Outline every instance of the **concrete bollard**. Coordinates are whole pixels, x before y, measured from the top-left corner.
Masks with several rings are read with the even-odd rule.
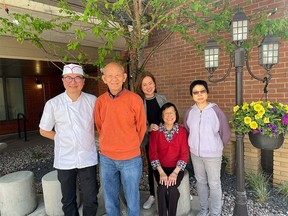
[[[5,143],[0,143],[0,152],[6,148],[7,146],[7,144]]]
[[[36,209],[37,205],[36,195],[34,185],[34,176],[33,172],[29,171],[19,171],[5,175],[0,178],[0,216],[24,216],[29,214]]]
[[[42,177],[42,183],[43,195],[44,201],[45,211],[48,216],[63,216],[64,214],[62,209],[62,205],[61,201],[62,197],[61,187],[57,177],[57,171],[55,170],[48,173]],[[80,194],[78,186],[77,189],[77,202],[79,208],[80,202]]]
[[[179,216],[188,216],[192,214],[191,212],[192,212],[190,200],[190,187],[189,174],[187,170],[184,171],[184,176],[178,188],[180,195],[177,206],[177,211],[176,215]],[[155,199],[156,209],[158,213],[158,201],[157,192],[155,195]],[[155,191],[157,191],[157,183],[154,177],[154,183]]]
[[[187,170],[184,171],[184,176],[181,183],[178,188],[178,189],[180,193],[180,197],[178,201],[177,212],[176,216],[188,216],[191,212],[190,194],[190,187],[189,174]]]

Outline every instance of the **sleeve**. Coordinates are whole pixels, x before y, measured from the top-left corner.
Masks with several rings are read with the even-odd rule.
[[[95,103],[94,112],[94,119],[97,130],[99,134],[100,134],[100,133],[102,126],[102,122],[100,116],[100,102],[101,102],[98,98]]]
[[[140,142],[140,144],[144,137],[144,133],[145,134],[147,128],[146,123],[146,116],[142,99],[137,94],[137,100],[136,98],[135,103],[136,107],[135,105],[136,125],[136,130],[137,130]]]
[[[45,105],[42,116],[40,122],[39,127],[44,130],[49,131],[51,131],[55,125],[55,118],[53,112],[53,107],[51,101],[48,101]]]
[[[180,137],[180,142],[179,142],[181,146],[180,147],[179,159],[177,163],[177,166],[181,168],[181,170],[184,170],[186,166],[189,157],[189,153],[188,140],[187,132],[184,127],[183,129],[181,126],[181,133],[179,133]]]
[[[158,160],[159,162],[158,150],[158,146],[159,132],[157,131],[153,131],[150,133],[149,146],[149,156],[151,163],[154,161]]]
[[[213,107],[218,117],[219,121],[220,128],[219,129],[219,133],[221,138],[224,145],[227,145],[231,135],[231,129],[228,121],[225,114],[224,113],[218,106],[214,106],[216,107]]]
[[[188,133],[189,133],[189,127],[187,123],[188,116],[191,109],[190,107],[186,112],[184,116],[184,121],[183,122],[184,126]]]

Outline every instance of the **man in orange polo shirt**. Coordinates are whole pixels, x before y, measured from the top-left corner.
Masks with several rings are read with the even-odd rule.
[[[142,99],[136,94],[124,88],[123,85],[127,77],[123,67],[119,63],[111,62],[104,69],[102,79],[108,87],[108,91],[97,98],[94,115],[96,126],[99,133],[99,138],[100,160],[102,183],[106,212],[108,216],[120,216],[120,206],[119,197],[120,187],[122,183],[128,210],[128,216],[140,216],[140,195],[139,186],[142,173],[142,161],[140,149],[141,142],[144,136],[146,129],[146,118]]]

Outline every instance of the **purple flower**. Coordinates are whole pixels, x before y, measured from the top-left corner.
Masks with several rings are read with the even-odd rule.
[[[275,111],[276,111],[276,108],[274,107],[270,110]]]
[[[282,124],[284,125],[288,125],[288,113],[286,113],[282,118]]]
[[[260,134],[264,134],[264,129],[261,128],[260,130]]]

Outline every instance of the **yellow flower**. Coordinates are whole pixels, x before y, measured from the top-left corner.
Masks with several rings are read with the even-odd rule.
[[[249,109],[249,104],[248,103],[244,103],[242,107],[243,110]]]
[[[262,115],[258,113],[258,114],[255,115],[255,119],[261,119],[263,115]]]
[[[245,125],[246,124],[250,124],[251,122],[251,118],[249,117],[245,117],[244,120]]]
[[[233,108],[234,113],[236,113],[239,109],[240,107],[238,105]]]
[[[267,104],[267,108],[273,108],[273,107],[270,103],[269,101]]]
[[[258,114],[261,115],[261,119],[262,117],[265,113],[265,109],[264,108],[260,110],[259,109]]]
[[[256,129],[258,126],[257,122],[253,121],[249,124],[249,125],[251,129]]]
[[[264,109],[262,105],[259,104],[255,104],[253,108],[254,108],[255,111],[259,112],[259,111]]]
[[[269,118],[265,117],[264,119],[264,123],[270,123]]]

